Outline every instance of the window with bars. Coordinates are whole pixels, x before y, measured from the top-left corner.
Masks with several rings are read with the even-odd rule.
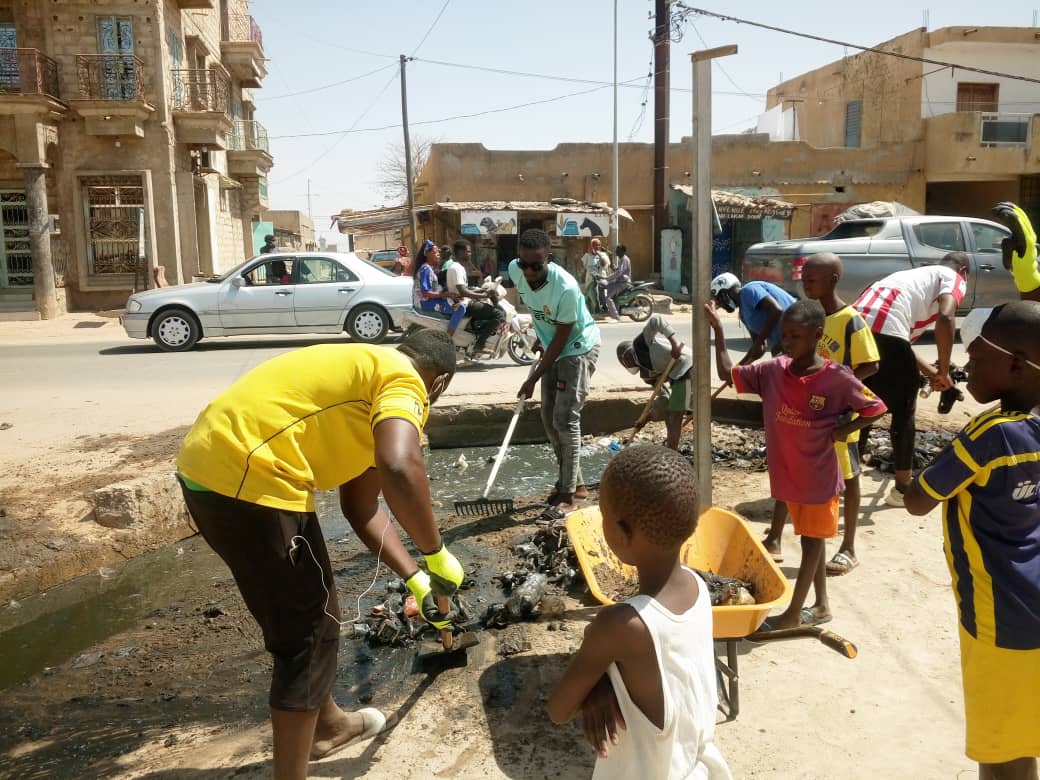
[[[957,85],[956,112],[997,112],[999,104],[999,84],[993,83],[966,83],[962,82]]]
[[[84,191],[88,239],[87,243],[89,272],[93,274],[134,273],[145,254],[144,237],[144,189],[140,176],[106,176],[102,177],[89,177],[82,180]]]

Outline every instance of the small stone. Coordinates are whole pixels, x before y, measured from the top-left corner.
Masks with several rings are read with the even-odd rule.
[[[209,619],[213,619],[226,614],[220,605],[214,603],[206,605],[203,609],[203,616]]]
[[[67,541],[62,539],[51,539],[44,543],[44,546],[51,550],[55,551],[59,551],[64,550],[67,545]]]
[[[531,644],[527,635],[527,627],[520,625],[512,625],[502,631],[498,638],[498,648],[497,652],[499,656],[506,657],[527,651],[531,649]]]
[[[178,743],[178,739],[177,735],[171,734],[164,740],[163,745],[166,747],[171,747]]]
[[[96,664],[100,661],[103,656],[99,651],[95,653],[84,653],[74,659],[70,666],[73,669],[87,668]]]
[[[0,431],[4,430],[8,430],[12,428],[13,428],[13,424],[8,422],[2,422],[4,423],[0,423]]]

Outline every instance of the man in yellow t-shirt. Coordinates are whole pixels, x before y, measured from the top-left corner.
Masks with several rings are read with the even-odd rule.
[[[856,309],[839,298],[835,290],[843,270],[841,259],[834,253],[820,253],[809,256],[802,269],[802,281],[805,297],[819,301],[826,314],[824,329],[816,350],[821,356],[849,368],[861,382],[878,371],[880,358],[872,332]],[[826,565],[826,573],[833,576],[847,574],[859,564],[855,551],[855,534],[861,502],[860,482],[859,431],[843,442],[835,442],[835,450],[845,483],[844,502],[844,535],[839,549]],[[776,507],[772,525],[763,543],[770,552],[779,557],[781,535],[786,519],[786,507]]]
[[[330,698],[336,672],[340,624],[333,573],[314,507],[313,491],[339,488],[342,511],[361,541],[405,581],[416,598],[423,618],[437,628],[449,628],[451,616],[437,610],[436,596],[449,595],[463,583],[463,567],[443,545],[434,517],[419,437],[430,407],[447,387],[455,371],[455,349],[444,333],[423,330],[405,339],[397,350],[360,344],[323,344],[282,354],[249,371],[204,409],[183,442],[177,464],[187,508],[203,536],[230,568],[246,604],[259,625],[274,663],[269,699],[274,737],[274,777],[306,778],[308,760],[381,731],[386,718],[375,708],[347,714]],[[378,503],[381,492],[401,526],[425,557],[427,572],[419,568]]]

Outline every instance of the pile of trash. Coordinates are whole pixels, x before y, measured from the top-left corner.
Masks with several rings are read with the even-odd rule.
[[[734,425],[712,424],[712,462],[716,465],[748,471],[766,471],[767,465],[764,430],[741,427]],[[687,445],[681,445],[680,453],[692,458],[694,450]]]
[[[861,439],[859,446],[864,462],[884,473],[894,473],[894,460],[888,430],[871,429],[869,440]],[[927,431],[917,430],[912,468],[915,472],[927,466],[954,439],[956,434],[941,430]]]

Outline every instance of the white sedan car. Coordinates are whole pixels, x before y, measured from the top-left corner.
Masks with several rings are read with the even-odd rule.
[[[346,330],[354,340],[378,344],[412,307],[412,279],[399,277],[351,253],[306,253],[275,253],[256,256],[221,276],[202,282],[148,290],[130,296],[121,321],[129,338],[153,339],[163,351],[187,351],[201,339],[218,336],[272,334],[340,333]]]

